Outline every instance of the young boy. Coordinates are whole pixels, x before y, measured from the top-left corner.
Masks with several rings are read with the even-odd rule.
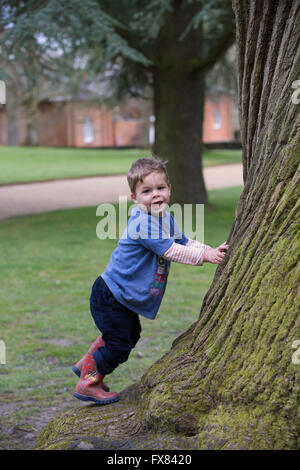
[[[103,381],[105,375],[109,374],[120,364],[126,361],[140,337],[141,330],[139,315],[152,319],[156,316],[165,291],[169,269],[171,261],[193,265],[201,265],[205,262],[220,264],[229,246],[224,243],[215,249],[188,238],[179,228],[171,214],[165,210],[170,200],[171,188],[165,164],[159,158],[141,158],[134,162],[127,176],[132,198],[137,205],[132,211],[127,227],[104,272],[96,280],[92,288],[90,300],[90,309],[96,325],[102,333],[92,345],[85,356],[72,369],[80,378],[74,393],[75,398],[100,404],[106,404],[119,400],[119,395],[115,392],[110,392],[108,387]]]

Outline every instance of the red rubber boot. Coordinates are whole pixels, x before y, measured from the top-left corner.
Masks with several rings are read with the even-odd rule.
[[[91,346],[88,351],[88,353],[92,353],[98,349],[100,347],[105,345],[105,343],[100,335]],[[72,367],[73,372],[79,377],[80,377],[82,368],[86,355]],[[102,384],[103,390],[108,392],[110,389],[102,380]]]
[[[107,392],[102,388],[103,375],[98,372],[97,368],[96,363],[91,353],[88,352],[85,357],[81,372],[80,379],[76,387],[73,395],[77,398],[84,401],[92,401],[98,404],[108,404],[119,400],[119,395],[115,392]]]

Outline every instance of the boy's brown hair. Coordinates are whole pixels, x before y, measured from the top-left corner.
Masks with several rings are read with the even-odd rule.
[[[156,156],[141,158],[135,161],[132,165],[127,175],[127,179],[131,192],[135,195],[136,186],[138,182],[142,182],[144,178],[149,174],[156,171],[164,174],[168,185],[170,184],[169,179],[168,173],[166,167],[167,161],[163,161]]]

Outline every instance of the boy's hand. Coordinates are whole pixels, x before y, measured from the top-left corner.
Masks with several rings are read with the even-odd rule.
[[[220,264],[223,260],[228,249],[228,246],[225,241],[223,244],[216,248],[207,247],[204,254],[204,262],[209,262],[215,264]]]

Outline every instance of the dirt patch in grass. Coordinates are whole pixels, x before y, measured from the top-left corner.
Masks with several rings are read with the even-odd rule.
[[[28,411],[28,409],[36,407],[36,403],[32,401],[18,402],[0,403],[0,414],[1,418],[0,427],[0,450],[30,450],[34,448],[36,439],[39,433],[48,422],[62,412],[73,407],[82,405],[71,396],[61,403],[54,406],[45,407],[38,411],[33,411],[31,415],[22,419],[16,419],[14,414],[18,411],[19,412],[23,409]]]

